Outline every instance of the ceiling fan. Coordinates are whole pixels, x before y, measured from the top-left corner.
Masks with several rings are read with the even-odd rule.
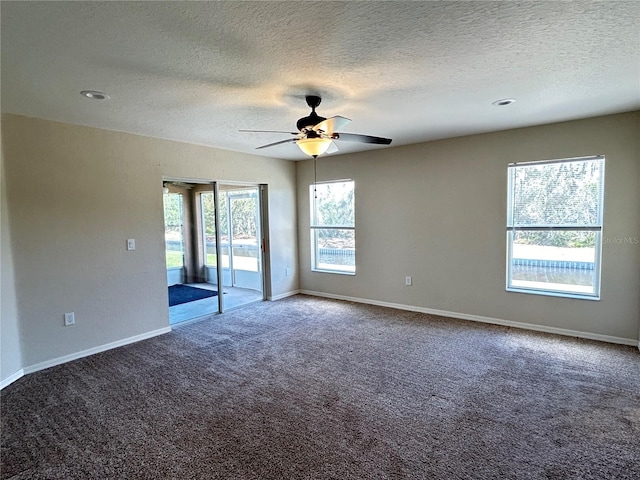
[[[334,140],[365,143],[388,145],[393,141],[391,139],[360,134],[342,133],[337,131],[347,125],[351,120],[341,116],[334,116],[328,119],[318,115],[315,110],[321,104],[321,97],[307,94],[306,99],[307,104],[312,110],[310,115],[299,119],[296,124],[298,132],[292,132],[265,130],[239,130],[243,132],[272,133],[287,133],[296,137],[256,147],[260,149],[282,144],[295,142],[304,153],[314,158],[325,153],[332,153],[338,150]]]

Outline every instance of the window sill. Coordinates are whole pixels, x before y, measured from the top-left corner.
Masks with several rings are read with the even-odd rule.
[[[311,270],[312,272],[325,273],[342,275],[355,276],[357,272],[353,271],[342,271],[338,270],[322,269],[312,268]]]
[[[563,292],[540,290],[536,290],[523,288],[519,288],[507,287],[505,291],[510,292],[529,294],[546,296],[559,297],[574,299],[596,301],[600,301],[600,296],[579,294],[567,292]]]

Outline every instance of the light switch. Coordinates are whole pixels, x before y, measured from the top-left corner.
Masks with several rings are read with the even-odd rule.
[[[135,250],[135,239],[128,239],[127,242],[127,249],[128,251],[132,251]]]

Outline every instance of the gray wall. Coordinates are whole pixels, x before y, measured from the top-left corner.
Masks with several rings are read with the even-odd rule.
[[[22,360],[15,286],[14,267],[12,253],[8,204],[6,194],[6,178],[4,164],[4,158],[2,146],[0,146],[0,270],[0,379],[1,382],[22,369]]]
[[[162,177],[259,183],[269,184],[272,296],[282,295],[298,289],[297,276],[285,276],[285,269],[297,264],[297,240],[295,182],[295,166],[292,162],[249,155],[186,144],[5,114],[2,123],[11,247],[6,251],[3,241],[3,281],[5,276],[5,258],[13,259],[20,331],[22,338],[22,366],[26,368],[79,352],[168,328],[168,316],[162,196]],[[63,313],[74,311],[77,325],[63,327]],[[15,337],[10,305],[8,305],[8,343]],[[136,238],[136,251],[126,251],[127,238]],[[2,287],[3,297],[11,295],[11,277]],[[15,365],[5,367],[3,358],[3,380]],[[3,305],[3,357],[4,353],[5,312]]]
[[[606,154],[604,237],[608,240],[640,236],[640,124],[640,112],[630,113],[392,148],[378,148],[365,153],[322,158],[317,161],[318,180],[354,178],[356,187],[356,276],[343,276],[310,271],[309,186],[313,180],[313,162],[298,162],[298,211],[301,290],[444,311],[629,339],[638,339],[640,302],[640,244],[604,243],[602,258],[602,285],[600,302],[505,292],[507,163],[573,157],[596,154]],[[413,286],[404,286],[406,275],[413,275]]]

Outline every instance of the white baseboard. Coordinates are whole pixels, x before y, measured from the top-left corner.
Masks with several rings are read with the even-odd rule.
[[[28,374],[81,358],[133,343],[147,339],[170,332],[172,327],[166,327],[164,328],[148,332],[92,348],[42,362],[24,368],[24,374]]]
[[[299,294],[302,291],[298,290],[294,290],[294,291],[285,292],[285,293],[273,296],[266,298],[270,301],[274,301]]]
[[[526,323],[462,313],[439,310],[421,307],[346,296],[330,294],[319,292],[304,290],[300,290],[300,293],[315,296],[335,299],[405,310],[461,319],[510,327],[581,338],[600,341],[610,343],[637,346],[640,350],[640,344],[639,340],[565,329],[541,325]]]
[[[25,372],[24,373],[24,369],[21,369],[16,372],[8,377],[0,381],[0,390],[4,389],[7,386],[24,376]]]

